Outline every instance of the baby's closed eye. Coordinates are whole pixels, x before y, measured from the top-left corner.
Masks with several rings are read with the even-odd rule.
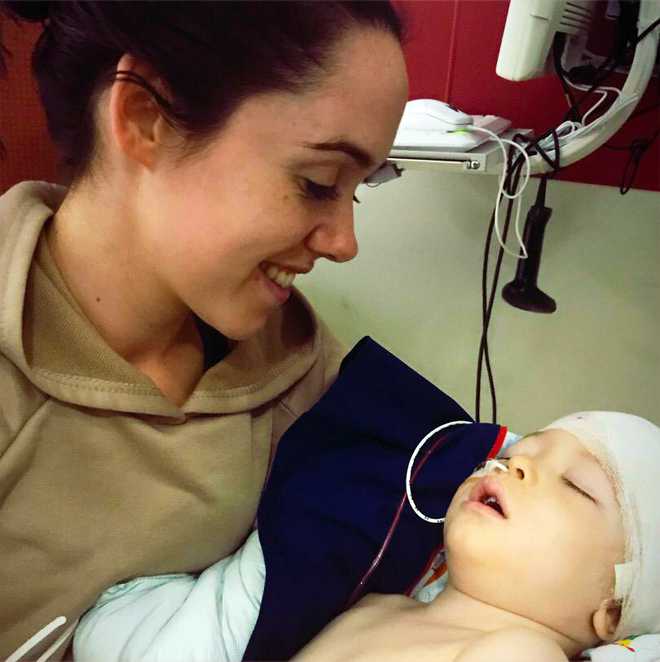
[[[562,478],[564,482],[565,483],[569,486],[589,499],[595,502],[595,499],[589,494],[585,491],[583,490],[570,480],[564,476]]]

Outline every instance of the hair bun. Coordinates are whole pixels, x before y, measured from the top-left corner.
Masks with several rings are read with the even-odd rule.
[[[19,19],[31,22],[42,22],[49,17],[52,2],[45,0],[31,1],[19,0],[6,0],[0,3],[0,4],[9,14],[14,16]]]

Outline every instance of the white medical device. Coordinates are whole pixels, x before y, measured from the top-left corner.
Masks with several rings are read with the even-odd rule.
[[[431,99],[416,99],[407,103],[403,114],[401,123],[412,129],[427,130],[438,130],[451,131],[473,123],[472,117],[443,101]]]
[[[424,123],[429,128],[420,128],[421,124],[419,115],[415,114],[411,115],[405,112],[396,134],[390,155],[394,157],[415,158],[428,158],[433,159],[439,153],[467,153],[492,138],[486,133],[469,129],[485,128],[496,134],[500,134],[510,127],[512,121],[493,115],[464,115],[470,118],[470,122],[462,125],[454,125],[441,120],[434,121],[433,118],[425,118]],[[412,101],[407,104],[416,103]]]
[[[588,31],[593,17],[591,0],[511,0],[496,67],[496,73],[501,77],[515,82],[552,74],[553,68],[549,55],[556,33],[560,32],[574,36]]]
[[[556,32],[567,34],[567,40],[583,39],[590,27],[596,0],[511,0],[496,68],[497,75],[515,82],[549,74],[549,61],[551,49]],[[617,98],[606,112],[595,120],[564,137],[561,141],[561,166],[565,167],[592,153],[613,136],[629,117],[643,95],[653,71],[658,47],[660,29],[656,26],[636,45],[635,56],[625,83]],[[640,0],[637,33],[638,37],[660,18],[660,2],[656,0]],[[530,157],[531,174],[550,172],[553,167],[537,154]],[[554,150],[546,146],[545,150],[551,158]]]
[[[553,73],[551,53],[555,37],[559,32],[566,35],[565,53],[583,53],[594,14],[595,0],[511,0],[495,72],[501,77],[514,81],[520,81]],[[429,163],[440,159],[469,159],[469,152],[483,151],[481,145],[503,133],[512,122],[493,115],[469,115],[442,101],[431,99],[419,99],[407,102],[390,155],[390,160],[407,162],[409,168],[417,158]],[[603,115],[587,123],[588,116],[595,108],[585,114],[581,123],[565,123],[556,129],[560,150],[560,167],[568,166],[596,150],[614,135],[629,117],[643,95],[653,71],[660,38],[657,25],[636,46],[634,59],[622,90],[595,88],[606,96],[605,90],[615,90],[617,98]],[[638,38],[660,18],[660,0],[639,0]],[[554,167],[538,153],[529,154],[527,175],[551,172]],[[554,138],[550,137],[539,143],[551,162],[555,156]],[[480,169],[481,163],[467,160],[468,169]]]

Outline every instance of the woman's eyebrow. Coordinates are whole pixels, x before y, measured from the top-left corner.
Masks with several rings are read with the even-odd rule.
[[[344,153],[351,157],[360,167],[369,170],[375,167],[376,163],[375,159],[370,156],[367,151],[352,142],[343,140],[336,140],[317,143],[312,143],[306,142],[302,144],[307,148],[322,151],[339,151]]]

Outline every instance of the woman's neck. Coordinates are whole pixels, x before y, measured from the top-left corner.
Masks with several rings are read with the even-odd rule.
[[[112,349],[133,364],[159,361],[184,343],[201,344],[190,312],[150,267],[151,257],[139,241],[139,226],[131,211],[130,201],[117,205],[95,192],[93,198],[82,190],[70,191],[47,228],[46,238],[50,252],[69,290],[89,320]]]

